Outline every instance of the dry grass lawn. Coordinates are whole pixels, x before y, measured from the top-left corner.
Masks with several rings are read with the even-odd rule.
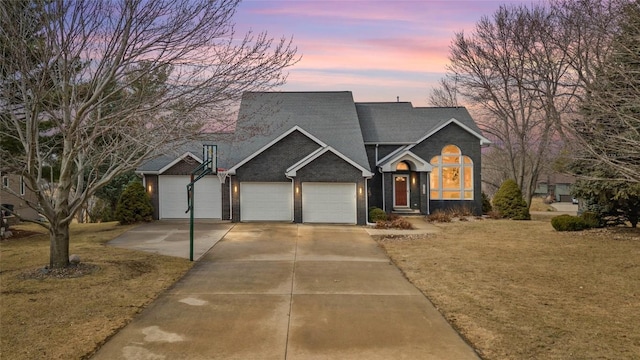
[[[96,266],[96,270],[89,274],[74,278],[63,278],[47,277],[43,279],[30,278],[25,274],[32,274],[48,263],[49,244],[47,235],[38,235],[26,238],[3,240],[0,245],[0,359],[77,359],[86,358],[101,344],[119,329],[125,325],[161,292],[170,286],[190,268],[191,264],[188,260],[129,250],[108,247],[103,244],[132,227],[107,223],[103,224],[77,224],[72,226],[70,253],[80,255],[82,263]],[[43,231],[38,225],[18,225],[17,229]]]
[[[640,359],[640,229],[593,230],[575,233],[558,233],[549,224],[550,217],[540,217],[537,221],[484,220],[439,224],[442,233],[421,238],[402,238],[382,239],[380,243],[393,260],[413,283],[426,295],[484,359]]]

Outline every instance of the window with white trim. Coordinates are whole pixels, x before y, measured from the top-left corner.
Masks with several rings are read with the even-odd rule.
[[[2,179],[2,185],[4,188],[8,188],[9,186],[9,177],[7,176],[3,176]]]
[[[469,157],[463,155],[458,147],[454,145],[446,145],[442,150],[441,155],[433,157],[430,162],[433,167],[430,177],[430,199],[455,200],[473,200],[474,196],[473,191],[473,162]]]

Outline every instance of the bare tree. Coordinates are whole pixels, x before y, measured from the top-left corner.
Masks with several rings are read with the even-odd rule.
[[[548,169],[553,159],[567,143],[568,136],[565,126],[575,114],[586,84],[592,77],[592,63],[605,55],[608,35],[598,30],[609,25],[616,18],[608,12],[609,8],[594,4],[606,3],[595,0],[582,0],[578,2],[558,2],[551,6],[541,4],[526,6],[503,6],[491,17],[484,17],[478,23],[472,35],[457,33],[451,47],[449,72],[457,76],[458,93],[469,102],[479,117],[482,128],[494,142],[494,158],[501,159],[502,163],[497,165],[507,170],[500,173],[516,180],[529,204],[539,176]],[[578,16],[581,22],[577,23],[574,16]]]
[[[159,146],[171,143],[177,146],[196,137],[205,125],[227,119],[243,92],[269,89],[286,81],[285,69],[297,61],[296,50],[289,39],[274,40],[265,33],[250,33],[237,39],[232,20],[239,0],[202,1],[198,0],[73,0],[3,1],[0,6],[1,25],[0,42],[2,53],[0,88],[2,95],[0,126],[2,141],[0,169],[23,175],[29,189],[37,194],[38,202],[28,204],[43,214],[49,223],[43,223],[50,233],[50,267],[68,266],[70,222],[89,197],[116,176],[139,165]],[[60,170],[55,187],[49,187],[45,170],[53,163]]]
[[[428,101],[431,106],[442,107],[455,107],[459,106],[457,96],[457,77],[454,75],[443,77],[439,82],[438,86],[433,88],[429,96]]]
[[[573,128],[582,150],[575,158],[583,177],[593,177],[597,174],[616,174],[612,180],[639,183],[640,179],[640,13],[640,6],[636,1],[626,5],[622,11],[623,16],[619,29],[613,40],[611,54],[594,70],[594,80],[589,83],[582,105],[581,117],[572,122]]]

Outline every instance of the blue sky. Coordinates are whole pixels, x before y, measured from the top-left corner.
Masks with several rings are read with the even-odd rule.
[[[456,32],[472,33],[477,21],[483,16],[491,16],[501,4],[531,4],[534,0],[488,1],[451,1],[415,0],[411,1],[305,0],[245,0],[239,5],[235,18],[237,32],[241,35],[249,29],[256,32],[267,31],[271,37],[292,36],[302,58],[300,62],[290,69],[287,84],[279,89],[283,91],[352,91],[356,101],[395,101],[399,95],[401,101],[410,101],[416,106],[426,106],[430,91],[444,74],[448,62],[449,46]]]

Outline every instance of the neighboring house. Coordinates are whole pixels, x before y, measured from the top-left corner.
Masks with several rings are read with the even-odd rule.
[[[22,176],[2,172],[0,175],[0,203],[4,208],[8,208],[21,217],[30,220],[38,220],[39,216],[38,212],[27,205],[29,202],[33,203],[37,203],[36,195],[28,188]]]
[[[540,176],[537,186],[534,192],[534,196],[540,196],[545,197],[550,196],[556,202],[572,202],[571,189],[576,180],[574,176],[560,173],[553,173]]]
[[[465,108],[415,108],[409,102],[373,103],[355,103],[350,92],[251,92],[243,95],[235,134],[215,135],[216,139],[208,142],[218,145],[218,161],[219,175],[206,176],[195,185],[195,217],[224,219],[235,221],[283,221],[301,223],[333,223],[366,224],[369,207],[379,207],[388,212],[427,214],[439,209],[464,206],[479,214],[481,210],[481,146],[489,144]],[[143,178],[156,210],[155,219],[186,218],[186,188],[191,170],[201,162],[203,141],[172,155],[164,154],[142,165],[137,171]]]

